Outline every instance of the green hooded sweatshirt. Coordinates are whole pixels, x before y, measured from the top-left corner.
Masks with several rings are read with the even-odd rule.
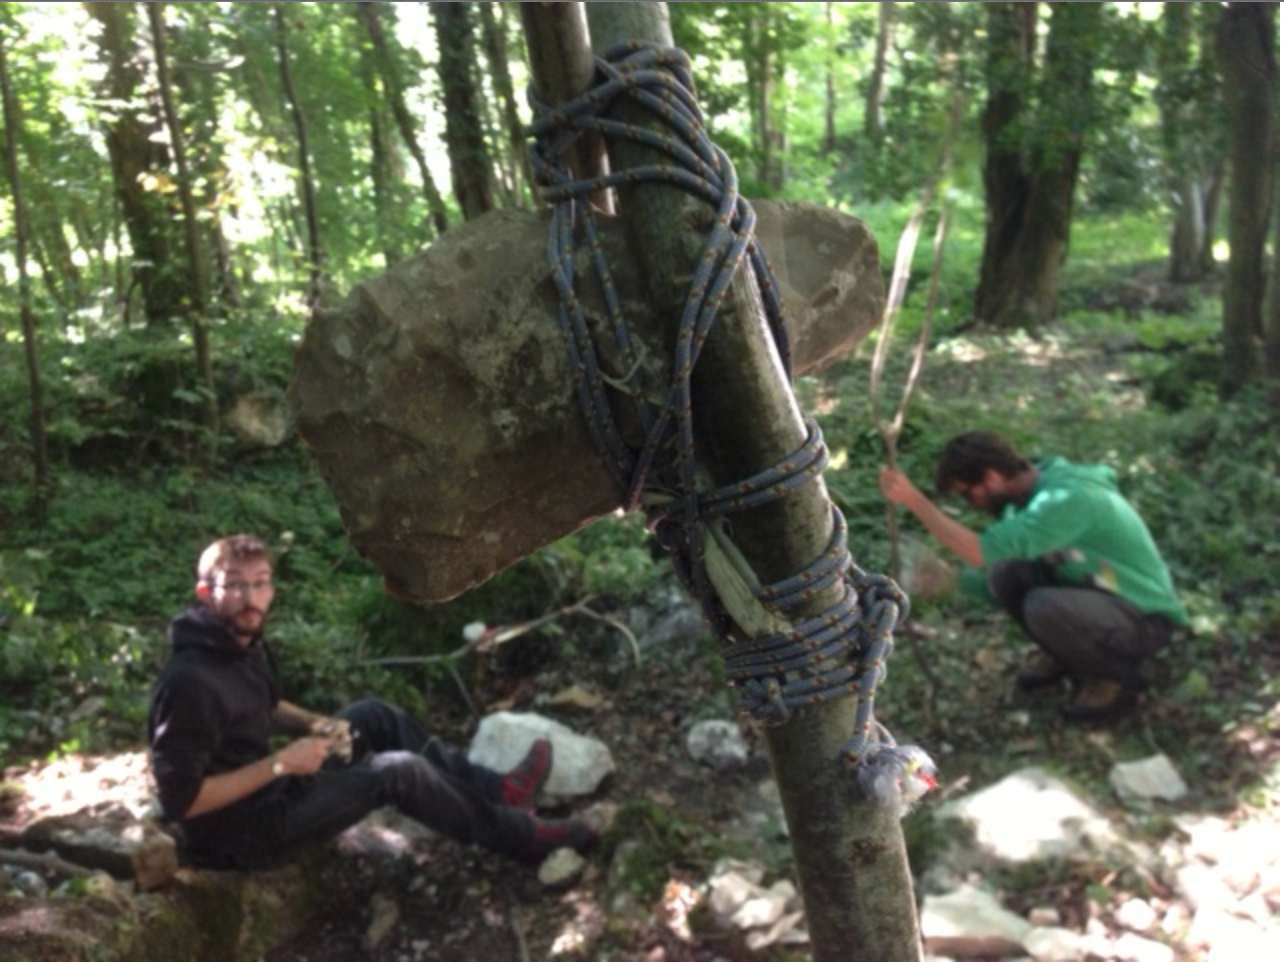
[[[1076,553],[1056,567],[1058,580],[1067,585],[1093,585],[1116,593],[1146,613],[1159,613],[1182,625],[1189,621],[1176,595],[1169,572],[1143,520],[1118,491],[1116,471],[1106,465],[1077,465],[1057,456],[1037,465],[1040,474],[1029,501],[1023,506],[1008,506],[1000,519],[980,534],[980,546],[985,566],[1006,559],[1036,559],[1054,552]],[[966,567],[960,581],[961,591],[971,597],[991,602],[984,570]]]

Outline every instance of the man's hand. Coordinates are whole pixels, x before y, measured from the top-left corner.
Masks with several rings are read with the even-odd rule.
[[[884,466],[880,469],[879,478],[879,486],[884,496],[894,504],[909,506],[910,502],[920,495],[919,491],[903,472],[888,466]]]
[[[328,737],[310,736],[293,741],[275,753],[275,760],[288,775],[311,775],[319,770],[332,753],[332,743]]]
[[[350,723],[347,719],[320,717],[311,722],[310,729],[314,736],[327,740],[330,747],[330,754],[340,758],[345,761],[351,761],[353,748]]]

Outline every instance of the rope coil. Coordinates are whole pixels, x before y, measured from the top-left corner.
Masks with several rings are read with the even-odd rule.
[[[833,535],[823,555],[794,576],[772,585],[759,585],[748,567],[720,557],[718,567],[738,570],[737,596],[751,598],[752,617],[730,609],[711,580],[707,564],[711,542],[719,555],[738,553],[721,532],[727,516],[780,499],[825,471],[828,455],[819,425],[808,417],[806,437],[798,451],[753,477],[713,490],[701,490],[696,453],[690,377],[738,268],[752,270],[783,369],[792,378],[790,351],[777,284],[754,237],[755,213],[739,192],[734,164],[707,136],[684,51],[637,43],[614,47],[596,61],[598,83],[581,97],[553,108],[533,101],[532,163],[543,199],[552,206],[548,253],[550,273],[559,294],[559,318],[579,401],[593,439],[623,494],[625,510],[645,509],[652,531],[671,556],[676,571],[722,640],[728,678],[739,690],[744,710],[763,724],[782,724],[797,709],[848,694],[858,696],[854,732],[842,754],[863,792],[903,811],[916,791],[911,775],[930,780],[931,762],[920,749],[899,746],[874,717],[875,697],[893,647],[893,629],[908,615],[909,599],[889,578],[861,571],[848,551],[846,519],[832,503]],[[672,184],[713,206],[715,212],[680,320],[670,382],[662,405],[649,402],[638,375],[640,367],[605,255],[595,212],[584,198],[601,190],[645,182]],[[647,145],[672,160],[576,180],[565,159],[576,139],[586,132]],[[608,376],[600,363],[582,303],[576,295],[576,239],[589,246],[588,262],[604,299],[620,376]],[[611,415],[611,391],[630,401],[645,439],[639,451],[628,445]],[[664,133],[604,118],[620,97],[642,107],[664,124]],[[842,598],[819,614],[806,614],[817,595],[842,581]],[[772,627],[745,632],[744,621]]]

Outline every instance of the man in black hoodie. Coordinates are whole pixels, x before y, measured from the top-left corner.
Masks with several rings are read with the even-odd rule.
[[[330,838],[386,804],[452,839],[480,845],[514,859],[536,862],[560,846],[586,850],[596,842],[596,831],[584,820],[553,821],[536,818],[533,803],[552,766],[552,744],[541,738],[518,767],[504,776],[476,765],[429,735],[403,711],[373,698],[348,707],[332,718],[313,713],[281,699],[262,631],[274,594],[271,551],[260,538],[235,534],[212,543],[197,563],[196,603],[170,622],[171,655],[153,689],[148,725],[154,775],[164,816],[183,827],[185,857],[194,865],[215,868],[253,868],[271,864],[304,844]],[[268,739],[276,734],[297,736],[274,753]]]

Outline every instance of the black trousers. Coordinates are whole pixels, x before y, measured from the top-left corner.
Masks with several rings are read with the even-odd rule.
[[[1129,601],[1106,591],[1090,587],[1057,584],[1051,566],[1040,561],[1008,560],[990,566],[988,587],[995,600],[1039,647],[1079,679],[1111,679],[1135,691],[1144,687],[1141,665],[1169,642],[1176,625],[1162,615],[1144,613]]]
[[[475,844],[506,855],[521,855],[533,838],[534,820],[527,812],[501,805],[501,775],[474,764],[433,737],[401,710],[374,698],[351,705],[337,713],[351,724],[354,752],[352,763],[332,761],[316,775],[280,777],[264,789],[230,807],[186,822],[185,857],[194,865],[212,868],[253,868],[269,866],[303,845],[330,839],[382,806],[391,805],[422,824],[458,842]]]

